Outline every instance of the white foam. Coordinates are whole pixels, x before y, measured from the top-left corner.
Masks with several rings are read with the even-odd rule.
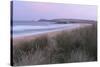
[[[21,33],[17,35],[14,35],[13,33],[13,37],[17,37],[31,35],[35,35],[39,34],[44,33],[55,31],[57,31],[65,29],[70,29],[78,27],[80,27],[80,24],[62,24],[60,25],[45,26],[19,26],[15,27],[16,29],[15,30],[19,31],[17,30],[29,29],[47,29],[48,27],[48,29],[52,28],[56,28],[57,29],[47,30],[40,32],[42,31],[35,31],[37,32],[31,31],[32,32]]]
[[[55,24],[53,25],[41,26],[36,26],[26,25],[22,25],[14,26],[13,29],[15,31],[27,30],[31,29],[35,30],[33,29],[49,29],[58,28],[66,26],[72,26],[72,24]]]

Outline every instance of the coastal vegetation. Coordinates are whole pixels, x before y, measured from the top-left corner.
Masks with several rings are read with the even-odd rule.
[[[13,64],[14,66],[25,65],[31,65],[48,64],[65,63],[77,62],[81,62],[96,61],[97,59],[97,25],[95,24],[91,24],[91,26],[88,26],[76,29],[69,31],[61,31],[61,33],[55,36],[46,35],[27,42],[22,42],[19,44],[17,44],[21,46],[14,45],[12,49],[13,49]]]

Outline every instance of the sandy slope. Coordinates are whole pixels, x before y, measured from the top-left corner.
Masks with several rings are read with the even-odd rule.
[[[73,24],[73,25],[69,27],[64,27],[66,28],[56,30],[45,32],[38,34],[34,35],[30,35],[24,36],[13,38],[13,45],[17,45],[18,43],[22,42],[26,41],[24,42],[29,41],[43,36],[54,36],[60,33],[62,32],[60,31],[69,31],[82,27],[91,26],[93,24],[81,24],[77,23],[79,24]]]

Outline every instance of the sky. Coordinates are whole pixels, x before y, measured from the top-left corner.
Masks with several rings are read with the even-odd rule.
[[[55,3],[36,2],[22,1],[14,1],[13,4],[13,20],[32,20],[47,19],[56,19],[60,18],[71,19],[81,19],[92,20],[96,20],[97,18],[97,6],[91,5],[84,5],[70,4]]]

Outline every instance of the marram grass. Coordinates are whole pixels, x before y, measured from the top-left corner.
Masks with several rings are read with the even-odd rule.
[[[14,66],[25,65],[31,65],[48,64],[65,63],[77,62],[81,62],[96,61],[97,59],[97,29],[96,25],[92,25],[92,26],[82,28],[73,30],[71,31],[62,31],[61,34],[59,34],[53,37],[45,36],[40,37],[34,40],[32,40],[28,42],[23,42],[18,45],[22,45],[19,47],[13,46],[13,62]]]

